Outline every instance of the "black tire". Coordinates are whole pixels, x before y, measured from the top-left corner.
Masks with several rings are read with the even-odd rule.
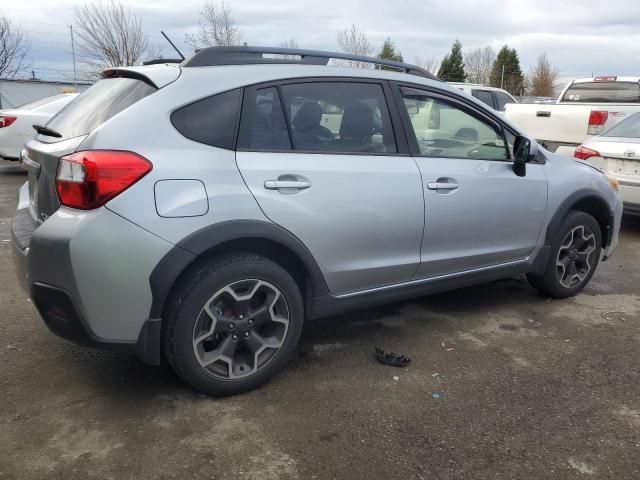
[[[581,211],[570,211],[554,235],[551,245],[551,254],[543,274],[541,275],[527,274],[528,282],[541,293],[547,296],[560,299],[576,295],[587,285],[595,271],[600,259],[602,240],[600,226],[593,216]],[[595,248],[589,256],[591,260],[587,262],[588,267],[581,268],[584,262],[564,254],[571,250],[562,246],[568,244],[569,236],[572,232],[580,233],[583,237],[593,234]],[[566,260],[575,271],[576,275],[583,272],[583,278],[574,277],[572,281],[566,281],[569,275],[565,275],[565,267],[557,265],[562,259]],[[592,239],[587,243],[583,243],[585,251],[590,250]]]
[[[304,322],[304,312],[302,296],[296,283],[289,273],[277,264],[263,257],[250,253],[239,252],[214,257],[192,268],[176,288],[169,301],[163,324],[163,350],[166,358],[180,378],[188,384],[204,393],[217,396],[233,395],[254,389],[268,381],[288,363],[298,344]],[[224,378],[201,365],[198,355],[196,322],[203,322],[204,305],[210,301],[215,293],[242,282],[257,281],[276,288],[284,299],[289,320],[280,346],[263,365],[247,376],[239,378]],[[233,368],[231,363],[223,362],[216,368],[228,368],[227,374],[231,376]],[[251,359],[252,352],[245,346],[246,358]],[[219,347],[224,337],[215,334]],[[239,327],[234,327],[241,338],[249,333],[240,334]],[[269,317],[273,318],[273,308],[269,308]],[[253,364],[258,365],[258,353]],[[217,324],[225,325],[219,318]],[[230,314],[225,320],[234,316]]]

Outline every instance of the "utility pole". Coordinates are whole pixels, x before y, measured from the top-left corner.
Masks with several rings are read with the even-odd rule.
[[[70,30],[71,42],[72,53],[73,63],[73,73],[74,87],[78,88],[77,87],[76,63],[75,50],[74,38],[73,31],[73,26],[69,25]]]
[[[503,63],[502,67],[501,84],[501,89],[504,89],[504,78],[505,66]]]

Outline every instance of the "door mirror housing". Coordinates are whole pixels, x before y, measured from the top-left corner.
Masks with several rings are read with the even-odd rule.
[[[516,175],[521,177],[526,175],[526,163],[527,163],[534,159],[537,153],[537,143],[533,140],[525,136],[519,135],[515,138],[513,151],[514,155],[513,170]]]

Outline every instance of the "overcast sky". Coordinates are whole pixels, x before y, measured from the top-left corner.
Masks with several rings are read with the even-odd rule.
[[[276,45],[293,37],[301,48],[334,50],[338,48],[336,39],[339,32],[353,23],[366,33],[377,50],[388,35],[407,61],[412,62],[418,57],[443,57],[456,37],[461,41],[465,50],[490,44],[496,51],[505,43],[518,50],[523,71],[527,71],[540,53],[546,52],[550,61],[560,69],[562,79],[595,74],[640,75],[640,0],[407,0],[403,1],[359,0],[228,0],[244,41],[251,45]],[[32,47],[29,60],[37,75],[43,77],[69,76],[72,68],[68,24],[72,22],[73,7],[84,2],[71,0],[0,0],[0,11],[21,26],[32,37]],[[127,4],[135,14],[141,17],[144,29],[152,41],[160,46],[165,57],[174,55],[160,35],[160,29],[165,30],[187,54],[188,49],[184,42],[185,33],[196,31],[203,0],[127,0]]]

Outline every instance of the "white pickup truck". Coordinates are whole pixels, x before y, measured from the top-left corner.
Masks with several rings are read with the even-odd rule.
[[[599,134],[629,115],[640,111],[640,77],[627,77],[604,76],[600,77],[575,79],[566,86],[554,104],[506,104],[505,117],[521,129],[526,134],[536,139],[549,150],[561,154],[572,156],[575,148],[591,136]]]

